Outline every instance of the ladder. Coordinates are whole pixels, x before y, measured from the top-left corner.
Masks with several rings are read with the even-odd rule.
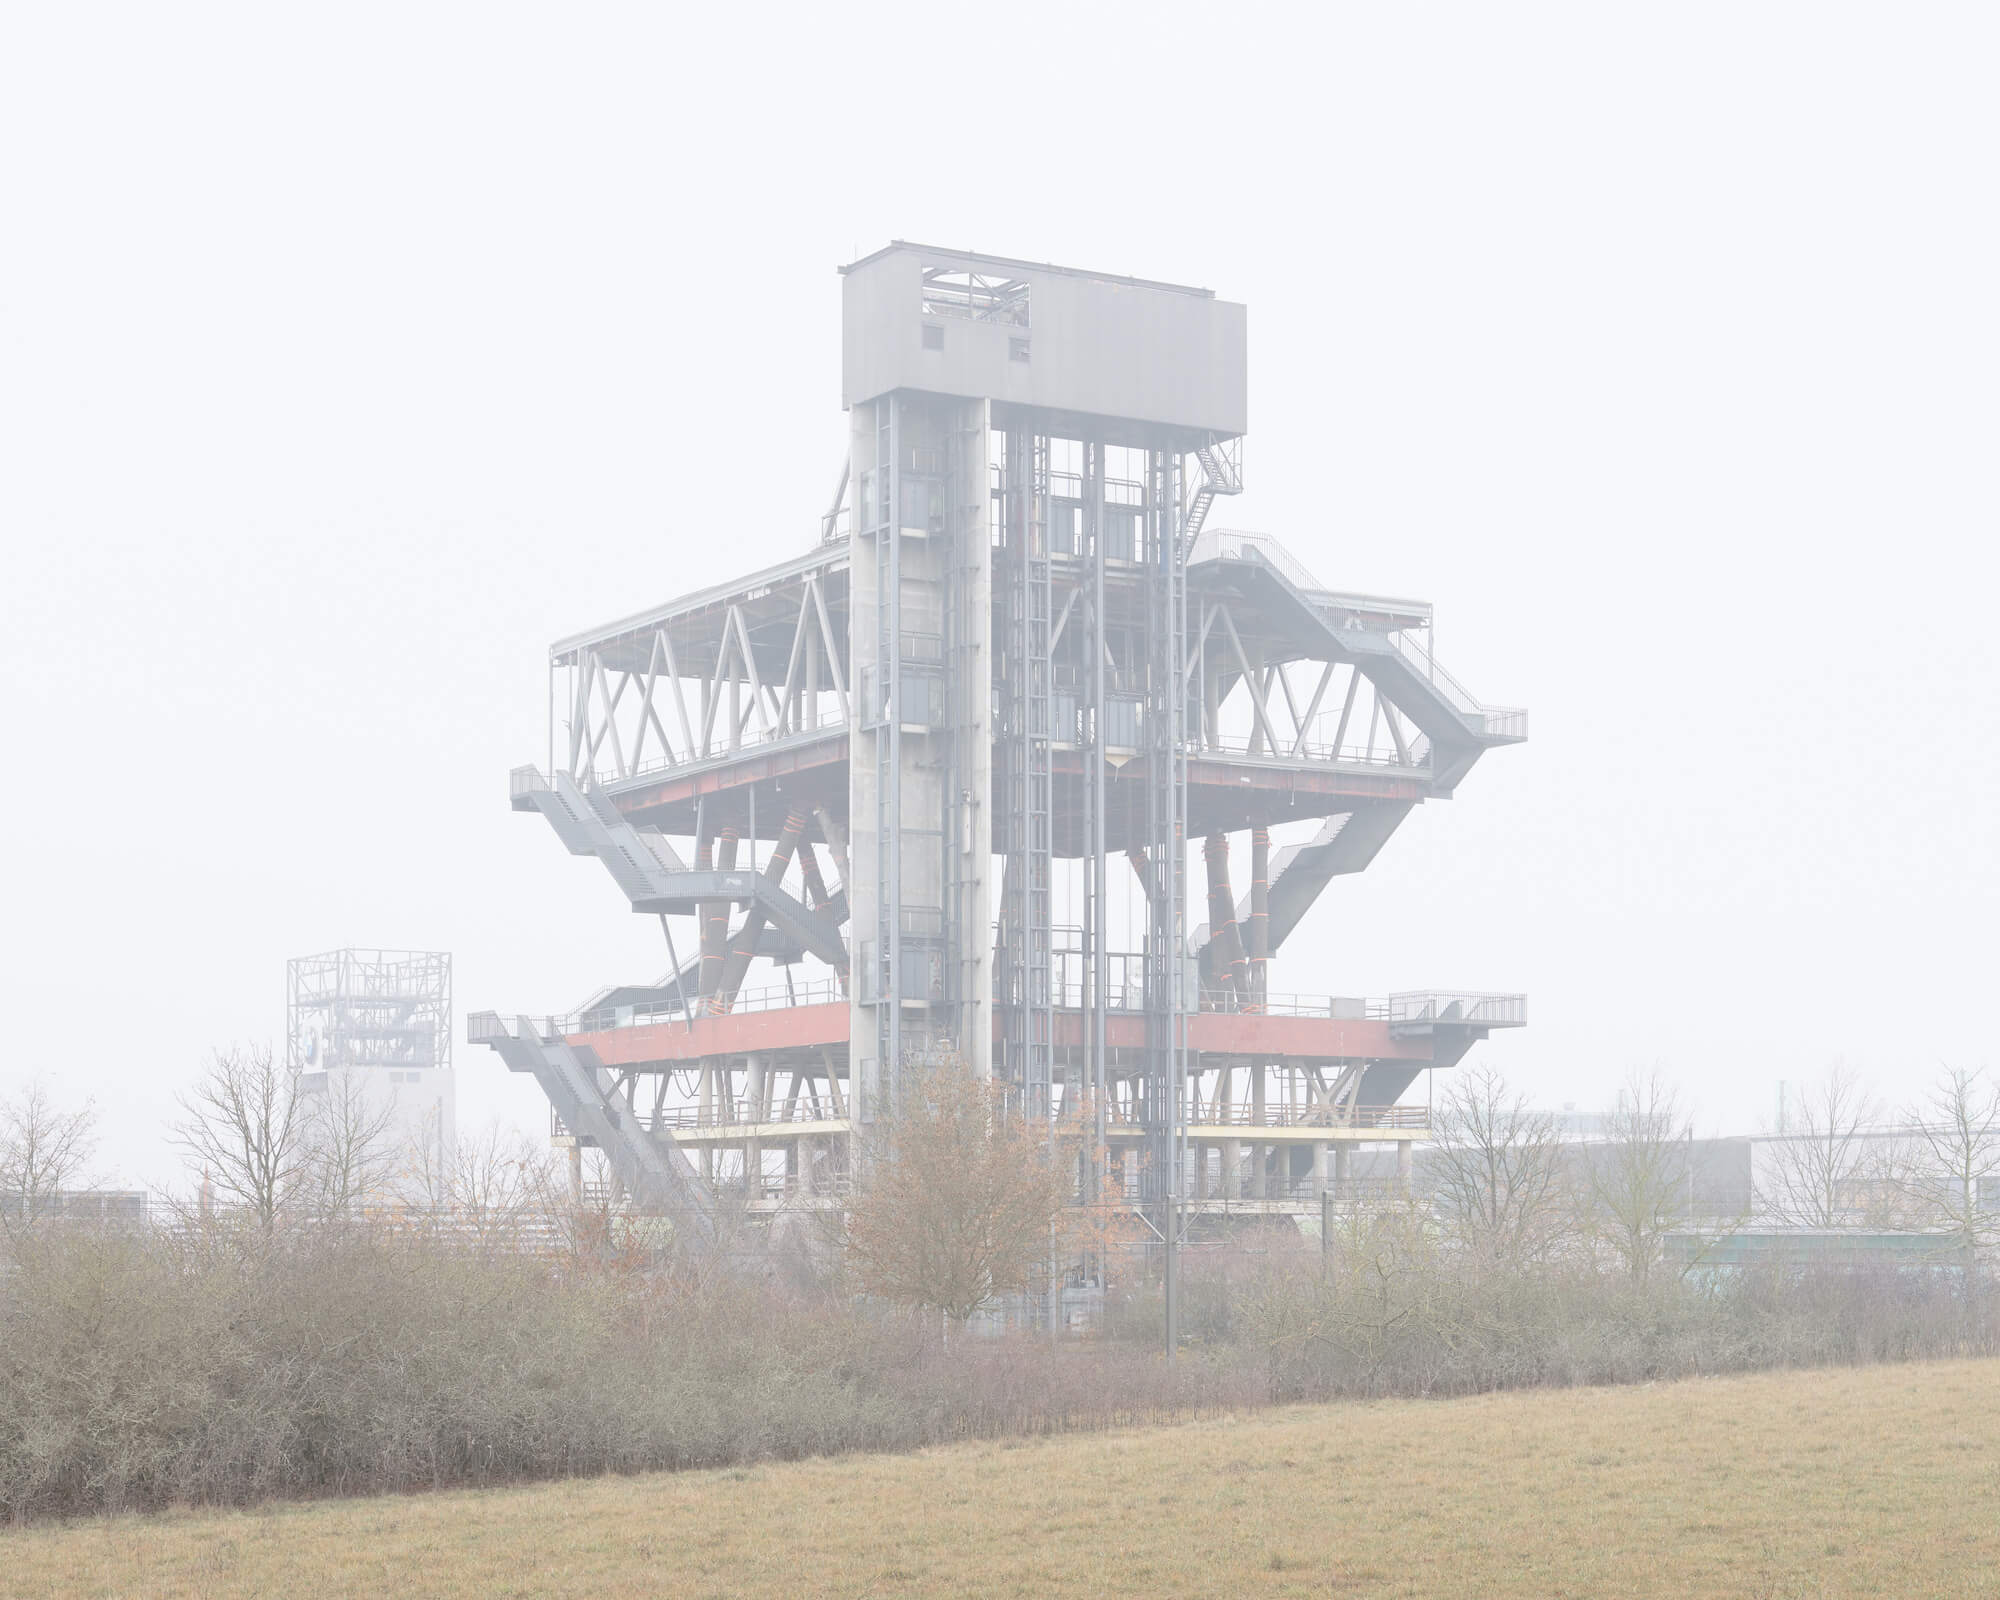
[[[1052,941],[1053,814],[1051,669],[1052,575],[1046,520],[1049,469],[1048,442],[1044,437],[1011,431],[1007,436],[1006,518],[1009,570],[1005,745],[1008,853],[1003,1034],[1007,1079],[1020,1094],[1022,1114],[1046,1124],[1051,1116],[1054,1000]]]

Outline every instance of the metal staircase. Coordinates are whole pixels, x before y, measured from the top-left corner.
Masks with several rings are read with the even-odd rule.
[[[566,774],[557,772],[551,782],[532,766],[514,770],[511,786],[514,808],[542,813],[572,855],[594,855],[602,860],[636,912],[650,914],[692,912],[700,902],[728,902],[745,907],[788,943],[838,967],[847,961],[845,941],[834,915],[814,911],[763,874],[744,871],[690,870],[679,858],[663,835],[639,830],[601,793],[584,791]]]
[[[716,1233],[713,1198],[690,1160],[673,1143],[653,1137],[617,1095],[609,1073],[587,1046],[574,1046],[560,1034],[542,1034],[529,1017],[519,1016],[512,1029],[490,1010],[468,1017],[468,1041],[492,1047],[511,1071],[532,1073],[568,1130],[603,1150],[614,1175],[640,1211],[668,1215],[680,1235],[704,1245],[713,1244]]]
[[[1412,808],[1410,802],[1378,802],[1358,810],[1329,817],[1311,841],[1282,847],[1271,858],[1268,892],[1267,950],[1274,953],[1303,917],[1332,877],[1364,871]],[[1253,908],[1248,894],[1237,903],[1238,924],[1247,926]],[[1205,923],[1196,932],[1191,943],[1197,952],[1206,948],[1212,933]]]
[[[1219,496],[1233,496],[1242,493],[1240,461],[1232,456],[1231,451],[1240,449],[1240,440],[1224,445],[1212,441],[1199,447],[1195,453],[1203,472],[1203,480],[1189,504],[1180,540],[1182,554],[1191,551],[1215,499]]]
[[[1527,739],[1526,711],[1483,705],[1401,630],[1384,631],[1364,625],[1351,597],[1322,589],[1274,540],[1258,535],[1219,531],[1208,536],[1189,569],[1223,577],[1267,607],[1267,615],[1289,614],[1301,633],[1327,652],[1324,659],[1353,664],[1397,710],[1409,718],[1432,742],[1432,791],[1448,796],[1485,749]]]

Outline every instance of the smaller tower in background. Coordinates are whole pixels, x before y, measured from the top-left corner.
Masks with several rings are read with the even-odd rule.
[[[437,1178],[447,1170],[455,1148],[455,1089],[451,1057],[451,957],[449,953],[350,948],[290,960],[287,965],[287,1059],[311,1108],[345,1104],[382,1123],[380,1164],[397,1199],[416,1200],[435,1190]]]

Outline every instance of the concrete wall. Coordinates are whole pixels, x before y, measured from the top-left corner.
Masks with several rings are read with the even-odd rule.
[[[455,1149],[455,1078],[450,1069],[407,1069],[372,1067],[339,1067],[301,1074],[300,1086],[307,1111],[307,1141],[316,1136],[314,1124],[345,1083],[370,1115],[388,1113],[384,1137],[393,1170],[389,1182],[394,1194],[378,1197],[416,1202],[426,1198],[421,1192],[424,1165],[439,1173],[448,1167]]]

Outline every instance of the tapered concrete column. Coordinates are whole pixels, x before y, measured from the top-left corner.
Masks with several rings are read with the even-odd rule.
[[[1405,1194],[1409,1193],[1413,1186],[1413,1142],[1405,1140],[1397,1143],[1397,1175],[1399,1186]]]

